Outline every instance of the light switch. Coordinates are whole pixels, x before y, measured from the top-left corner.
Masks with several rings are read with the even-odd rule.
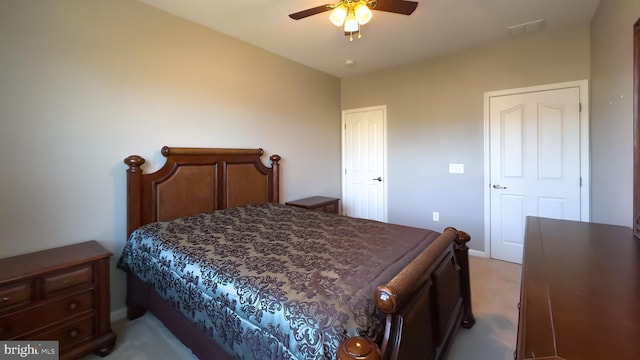
[[[449,164],[449,173],[456,174],[460,174],[464,173],[464,164]]]

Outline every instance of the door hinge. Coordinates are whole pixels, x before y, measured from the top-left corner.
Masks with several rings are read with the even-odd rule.
[[[581,114],[582,110],[582,105],[580,101],[579,103],[579,111]]]
[[[579,180],[579,186],[582,187],[582,182],[583,184],[582,180],[582,177],[580,177]]]

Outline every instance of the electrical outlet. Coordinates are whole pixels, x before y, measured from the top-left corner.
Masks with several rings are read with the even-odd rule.
[[[433,212],[433,221],[437,221],[435,222],[439,221],[439,212]]]

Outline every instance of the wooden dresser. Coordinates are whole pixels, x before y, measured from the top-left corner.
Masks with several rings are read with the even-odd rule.
[[[532,217],[528,217],[526,224],[516,359],[564,359],[569,360],[640,359],[640,255],[640,240],[634,238],[632,229],[627,227]]]
[[[286,202],[286,205],[294,206],[317,211],[323,211],[329,213],[339,213],[339,199],[335,198],[319,196],[315,196],[307,198],[288,202]]]
[[[111,254],[95,241],[76,244],[7,258],[0,259],[0,340],[59,340],[60,359],[76,359],[93,352],[103,356],[111,352],[115,345],[116,336],[110,328],[109,258]]]

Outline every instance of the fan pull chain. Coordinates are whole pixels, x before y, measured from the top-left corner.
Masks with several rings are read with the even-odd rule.
[[[349,41],[353,41],[353,32],[350,32],[349,35]],[[361,39],[362,35],[361,36],[361,31],[358,31],[357,39]]]

